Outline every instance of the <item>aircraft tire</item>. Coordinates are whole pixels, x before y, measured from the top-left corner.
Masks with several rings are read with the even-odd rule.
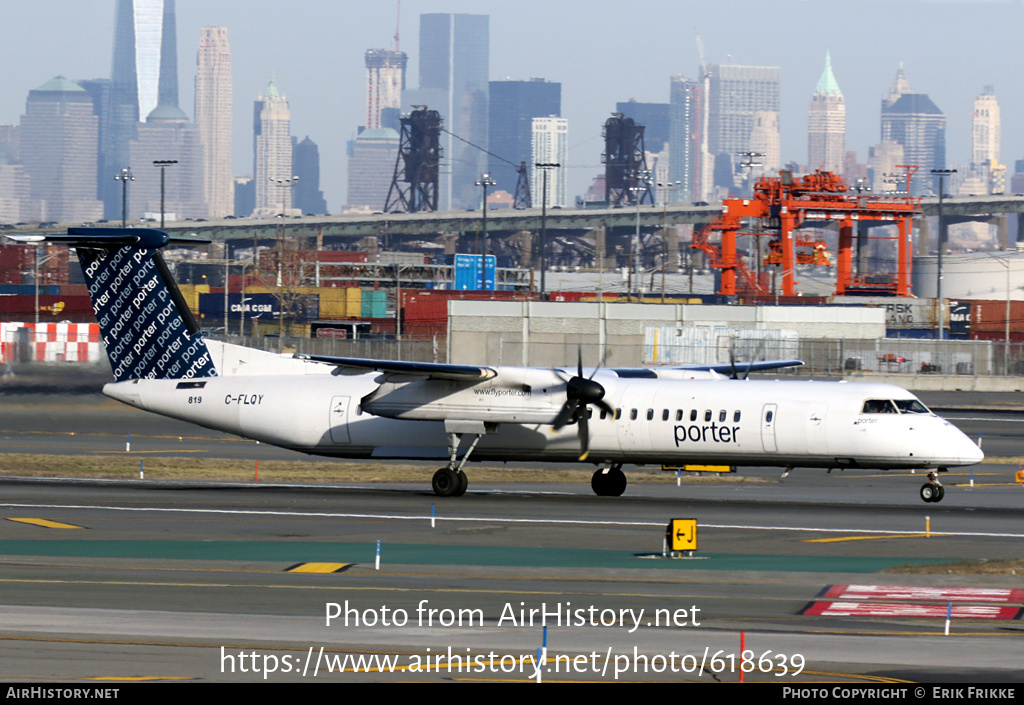
[[[594,493],[599,496],[621,496],[625,491],[627,484],[627,480],[625,475],[619,468],[613,468],[605,472],[598,470],[593,474],[591,483]]]
[[[941,502],[944,497],[944,488],[941,484],[936,486],[937,493],[935,498],[932,502]]]
[[[464,495],[468,488],[468,477],[464,471],[457,472],[458,484],[456,492],[451,495],[458,497]]]
[[[432,488],[435,494],[440,497],[459,496],[466,490],[458,476],[463,473],[457,473],[453,470],[448,468],[441,468],[433,474],[432,483]]]
[[[920,496],[923,501],[927,503],[935,502],[939,501],[940,496],[939,491],[939,487],[929,482],[922,485],[920,492]]]

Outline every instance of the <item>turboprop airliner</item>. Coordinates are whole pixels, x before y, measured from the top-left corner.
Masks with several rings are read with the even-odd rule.
[[[738,380],[738,373],[803,364],[794,360],[690,367],[584,369],[581,363],[562,369],[459,365],[300,355],[281,355],[204,339],[159,250],[174,240],[158,229],[69,229],[66,235],[8,236],[21,243],[59,242],[77,249],[114,377],[103,393],[133,407],[300,452],[336,458],[434,460],[445,462],[433,475],[432,488],[438,496],[458,496],[467,492],[466,461],[588,463],[596,466],[591,485],[596,495],[620,496],[628,484],[622,469],[625,464],[766,466],[837,469],[921,469],[929,475],[919,494],[925,502],[940,502],[945,492],[937,474],[951,467],[980,463],[984,455],[975,443],[901,387],[870,383]]]

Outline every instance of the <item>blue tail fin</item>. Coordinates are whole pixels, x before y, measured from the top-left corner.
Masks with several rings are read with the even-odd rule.
[[[159,251],[171,239],[163,231],[145,229],[69,229],[67,235],[27,237],[22,241],[45,241],[67,244],[76,248],[116,382],[137,379],[186,379],[216,376],[217,372],[205,342]]]

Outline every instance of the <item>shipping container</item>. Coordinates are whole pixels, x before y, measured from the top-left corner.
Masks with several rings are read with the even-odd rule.
[[[972,333],[998,333],[1000,339],[1004,338],[1007,322],[1007,300],[972,300],[970,327]],[[1011,339],[1015,333],[1019,335],[1024,325],[1024,301],[1009,301],[1009,322]],[[976,339],[994,339],[986,337]]]
[[[34,296],[36,290],[33,284],[22,285],[12,284],[0,284],[0,295],[23,295]],[[62,294],[61,287],[56,285],[43,285],[41,284],[39,288],[40,295],[52,295],[54,296]]]
[[[381,290],[363,291],[362,293],[361,318],[382,318],[387,316],[387,296],[385,291]]]
[[[939,308],[935,299],[925,298],[885,297],[874,296],[868,297],[849,296],[845,297],[828,297],[831,303],[839,305],[869,306],[885,308],[886,314],[886,326],[890,329],[903,329],[916,330],[929,328],[934,330],[937,326]],[[948,316],[948,306],[944,313]]]
[[[40,321],[61,321],[86,322],[95,320],[92,302],[88,296],[42,295],[38,299]],[[0,317],[6,320],[34,320],[36,299],[34,294],[0,295]]]
[[[190,284],[183,284],[178,286],[191,312],[196,313],[199,309],[199,294],[210,294],[210,289],[209,285],[202,284],[198,285]]]
[[[439,333],[443,335],[447,332],[448,300],[536,301],[540,299],[539,294],[531,292],[517,291],[462,291],[440,290],[402,290],[401,295],[401,315],[403,335],[420,335],[428,337]]]
[[[833,302],[829,301],[830,297],[820,296],[788,296],[741,294],[739,297],[740,303],[746,305],[770,305],[791,306],[795,305],[799,306],[822,305]]]

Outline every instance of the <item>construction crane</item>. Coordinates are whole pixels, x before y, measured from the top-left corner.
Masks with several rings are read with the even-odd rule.
[[[752,273],[737,250],[737,238],[740,234],[771,237],[764,263],[781,268],[781,294],[787,296],[796,296],[795,267],[799,264],[831,267],[832,261],[824,241],[801,238],[799,226],[839,224],[838,250],[835,260],[837,271],[835,295],[870,294],[911,296],[911,231],[913,217],[922,213],[920,199],[907,196],[876,196],[861,192],[851,193],[842,178],[830,172],[820,170],[802,177],[794,177],[791,171],[783,170],[778,177],[761,176],[755,184],[752,199],[724,199],[721,215],[695,232],[692,247],[706,253],[711,267],[722,270],[719,294],[734,295],[744,290],[757,294],[769,294],[766,278]],[[877,273],[853,272],[853,246],[855,221],[898,226],[897,267],[895,272]],[[857,237],[873,237],[866,233]]]

